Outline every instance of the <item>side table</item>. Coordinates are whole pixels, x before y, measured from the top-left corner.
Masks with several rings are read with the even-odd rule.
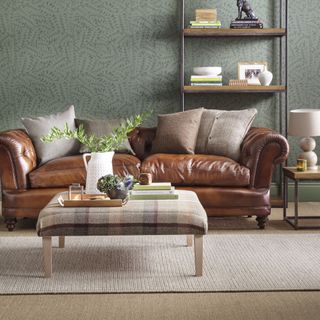
[[[283,215],[283,219],[296,229],[296,230],[301,229],[319,229],[320,226],[299,226],[299,220],[308,219],[320,219],[320,216],[299,216],[299,212],[298,208],[299,202],[299,181],[304,180],[320,180],[320,169],[313,171],[309,170],[301,172],[302,171],[297,171],[296,167],[284,167],[283,170],[284,177],[283,181],[284,185],[284,198]],[[294,216],[287,216],[288,191],[288,179],[294,180]]]

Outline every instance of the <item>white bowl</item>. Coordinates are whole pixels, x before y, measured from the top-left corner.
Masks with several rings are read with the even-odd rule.
[[[216,76],[221,74],[222,70],[222,68],[220,67],[196,67],[193,69],[193,73],[196,75],[209,75]]]

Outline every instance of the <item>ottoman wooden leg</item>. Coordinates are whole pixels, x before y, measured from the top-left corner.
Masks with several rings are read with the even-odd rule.
[[[203,235],[194,235],[194,244],[195,262],[195,275],[198,276],[202,276],[203,272]]]
[[[187,245],[188,247],[192,247],[193,243],[193,235],[187,235]]]
[[[59,236],[59,248],[64,248],[65,246],[65,236]]]
[[[45,276],[46,278],[50,278],[52,274],[52,238],[50,237],[44,237],[42,238],[43,250],[44,266]]]

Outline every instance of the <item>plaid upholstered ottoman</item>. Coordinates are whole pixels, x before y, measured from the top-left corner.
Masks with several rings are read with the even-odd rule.
[[[196,276],[201,276],[203,267],[203,237],[207,232],[208,226],[206,213],[199,201],[196,194],[190,191],[177,191],[179,194],[179,200],[130,200],[127,204],[122,207],[62,207],[58,204],[57,200],[60,195],[66,197],[67,193],[57,194],[39,214],[37,225],[37,230],[38,236],[42,236],[45,272],[45,277],[51,277],[52,273],[52,236],[59,236],[59,247],[63,248],[65,244],[65,236],[100,236],[153,235],[187,235],[187,245],[192,247],[192,241],[194,237],[195,261],[195,270]]]

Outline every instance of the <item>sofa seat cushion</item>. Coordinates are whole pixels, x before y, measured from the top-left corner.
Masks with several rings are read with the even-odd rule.
[[[226,157],[210,155],[168,154],[154,154],[145,159],[142,164],[141,172],[147,172],[151,173],[154,181],[170,181],[173,185],[180,186],[214,186],[225,187],[223,186],[233,187],[238,186],[245,187],[249,185],[250,177],[250,170],[246,167],[242,166],[238,163]]]
[[[50,161],[30,173],[29,178],[31,188],[67,187],[73,183],[79,183],[85,186],[86,172],[81,154],[76,156],[64,157]],[[113,173],[122,176],[129,174],[137,178],[139,177],[141,164],[139,159],[134,156],[127,154],[115,154],[113,158]]]

